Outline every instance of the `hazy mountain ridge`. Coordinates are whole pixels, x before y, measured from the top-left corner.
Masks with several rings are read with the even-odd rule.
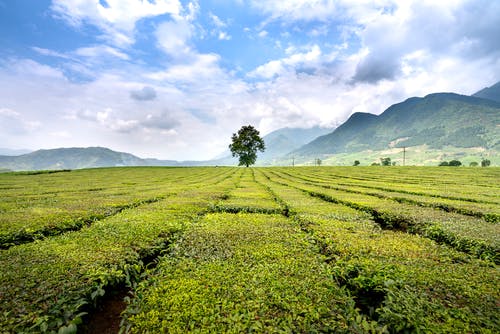
[[[15,170],[34,170],[57,169],[74,169],[98,167],[121,166],[132,166],[130,165],[142,166],[147,165],[146,161],[128,153],[113,151],[107,148],[97,147],[90,147],[88,148],[65,148],[41,150],[18,156],[0,156],[0,167]]]
[[[490,87],[487,87],[479,91],[472,95],[473,96],[475,97],[488,99],[500,102],[500,82],[499,82]]]
[[[319,127],[305,128],[291,128],[285,127],[272,132],[263,137],[267,149],[262,153],[258,153],[258,159],[257,164],[271,165],[278,159],[290,152],[295,150],[317,138],[328,133],[332,132],[335,128],[323,128]]]

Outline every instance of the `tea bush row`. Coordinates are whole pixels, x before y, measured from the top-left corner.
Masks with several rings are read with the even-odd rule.
[[[500,299],[498,269],[496,265],[478,260],[422,237],[401,232],[381,229],[363,213],[339,204],[330,203],[308,195],[302,191],[275,181],[275,176],[268,172],[259,181],[267,185],[285,205],[289,207],[290,213],[303,228],[310,233],[334,273],[334,279],[338,284],[347,288],[355,299],[357,308],[371,319],[377,322],[379,328],[386,328],[391,332],[430,332],[435,333],[472,332],[495,333],[500,326],[497,303]]]

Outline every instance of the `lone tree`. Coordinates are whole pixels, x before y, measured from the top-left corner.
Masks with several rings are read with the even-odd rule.
[[[383,158],[380,158],[381,164],[383,166],[391,166],[391,158],[387,157]]]
[[[265,149],[265,145],[263,140],[260,136],[259,131],[249,124],[248,126],[242,126],[238,133],[233,133],[232,138],[232,143],[228,146],[231,152],[233,157],[239,156],[239,166],[245,165],[247,167],[250,165],[254,164],[257,158],[257,151],[263,152]]]

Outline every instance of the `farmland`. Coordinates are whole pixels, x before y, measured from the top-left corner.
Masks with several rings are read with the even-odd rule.
[[[500,329],[500,282],[498,268],[500,260],[500,168],[375,167],[175,168],[140,167],[136,168],[109,168],[53,172],[0,174],[0,333],[22,332],[73,333],[77,331],[89,332],[105,301],[120,291],[126,291],[126,303],[117,322],[124,333],[245,332],[324,332],[388,333],[407,332],[458,333],[497,333]]]

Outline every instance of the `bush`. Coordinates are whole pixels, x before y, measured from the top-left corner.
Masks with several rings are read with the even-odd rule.
[[[449,163],[446,161],[442,161],[444,162],[439,163],[439,166],[449,166]]]
[[[452,160],[449,162],[449,166],[460,166],[463,164],[458,160]]]

